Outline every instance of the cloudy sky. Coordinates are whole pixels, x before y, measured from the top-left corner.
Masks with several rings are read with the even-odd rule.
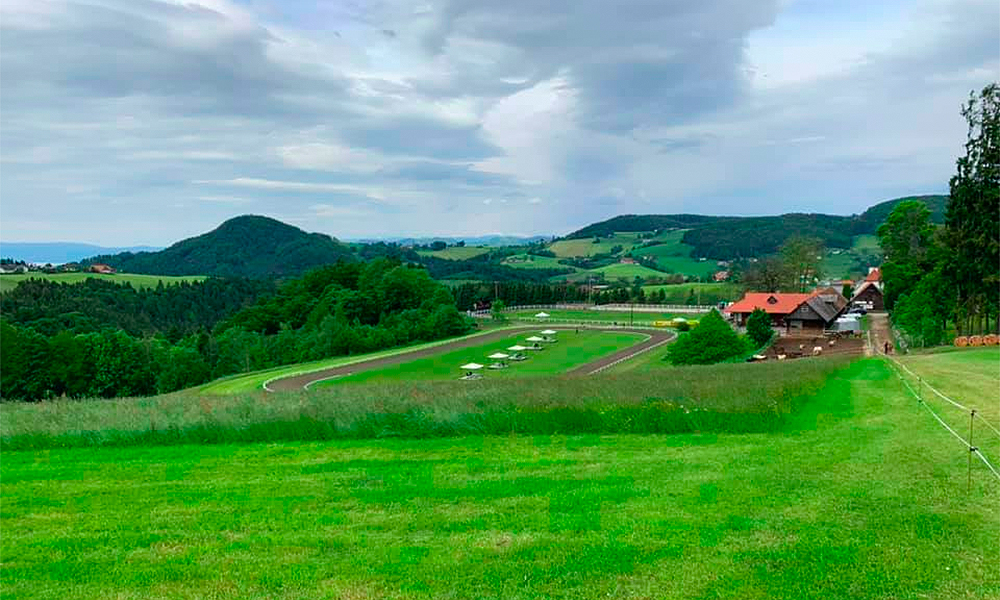
[[[0,5],[0,240],[163,245],[212,228],[233,215],[262,214],[339,237],[562,233],[622,213],[772,214],[797,210],[848,214],[898,195],[944,191],[966,132],[958,108],[970,91],[1000,77],[1000,4],[995,0],[642,0],[628,3],[576,0],[557,9],[537,0],[339,0],[335,1],[231,0],[4,0]]]

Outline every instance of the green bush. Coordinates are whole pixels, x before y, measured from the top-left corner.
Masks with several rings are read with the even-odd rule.
[[[714,364],[741,355],[749,350],[745,341],[738,336],[717,311],[713,310],[706,317],[702,318],[698,326],[689,333],[683,334],[669,349],[667,358],[673,365],[701,365]]]
[[[762,308],[756,308],[751,314],[747,322],[747,333],[757,349],[769,341],[773,335],[773,331],[771,327],[771,318]]]

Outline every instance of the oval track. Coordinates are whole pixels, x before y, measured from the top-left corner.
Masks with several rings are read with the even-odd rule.
[[[270,392],[289,391],[297,391],[307,388],[310,384],[320,381],[399,364],[463,348],[475,346],[520,333],[537,331],[540,327],[536,326],[504,329],[476,336],[467,337],[436,346],[369,360],[365,360],[355,363],[287,377],[265,383],[264,389]],[[569,331],[577,329],[619,331],[641,334],[648,337],[629,347],[575,368],[567,373],[574,375],[584,375],[596,372],[612,364],[625,360],[650,348],[667,342],[675,335],[671,332],[665,331],[623,327],[610,328],[594,327],[570,327],[553,324],[546,326],[559,331]]]

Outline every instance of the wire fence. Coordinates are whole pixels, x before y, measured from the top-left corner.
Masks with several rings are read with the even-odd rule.
[[[972,472],[971,465],[972,455],[976,456],[999,481],[1000,479],[1000,471],[988,459],[974,443],[973,437],[974,431],[974,424],[978,419],[987,425],[991,431],[1000,435],[999,431],[974,408],[967,407],[943,394],[897,360],[889,358],[889,362],[893,367],[894,372],[910,393],[924,409],[926,409],[937,422],[966,447],[969,452],[969,462],[968,483],[970,490]],[[919,391],[924,385],[937,396],[945,400],[953,406],[967,412],[970,416],[969,439],[964,438],[952,427],[924,400],[923,396]],[[914,389],[903,375],[903,371],[916,378],[918,389]]]

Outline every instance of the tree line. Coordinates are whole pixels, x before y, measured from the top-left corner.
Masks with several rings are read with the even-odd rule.
[[[0,317],[0,351],[4,357],[0,377],[0,396],[8,400],[35,400],[64,396],[73,398],[135,396],[169,392],[199,384],[221,376],[335,356],[357,354],[467,333],[474,325],[458,311],[449,289],[431,279],[426,271],[385,258],[366,262],[343,262],[313,270],[280,286],[274,293],[261,294],[233,310],[206,315],[163,301],[163,310],[150,308],[161,304],[140,302],[156,295],[124,287],[116,291],[102,287],[103,297],[92,292],[93,281],[56,288],[51,297],[38,290],[22,292],[15,311]],[[207,300],[226,285],[210,281],[187,284]],[[96,296],[109,303],[107,310],[98,310]],[[78,316],[62,318],[55,311]],[[33,309],[25,298],[34,298]]]
[[[879,241],[885,254],[882,270],[885,303],[895,327],[916,345],[934,345],[946,341],[952,328],[958,336],[1000,332],[1000,175],[1000,86],[995,83],[972,95],[961,111],[969,127],[964,155],[957,159],[956,174],[950,179],[950,193],[943,227],[932,224],[930,208],[918,200],[899,203],[878,230]]]

